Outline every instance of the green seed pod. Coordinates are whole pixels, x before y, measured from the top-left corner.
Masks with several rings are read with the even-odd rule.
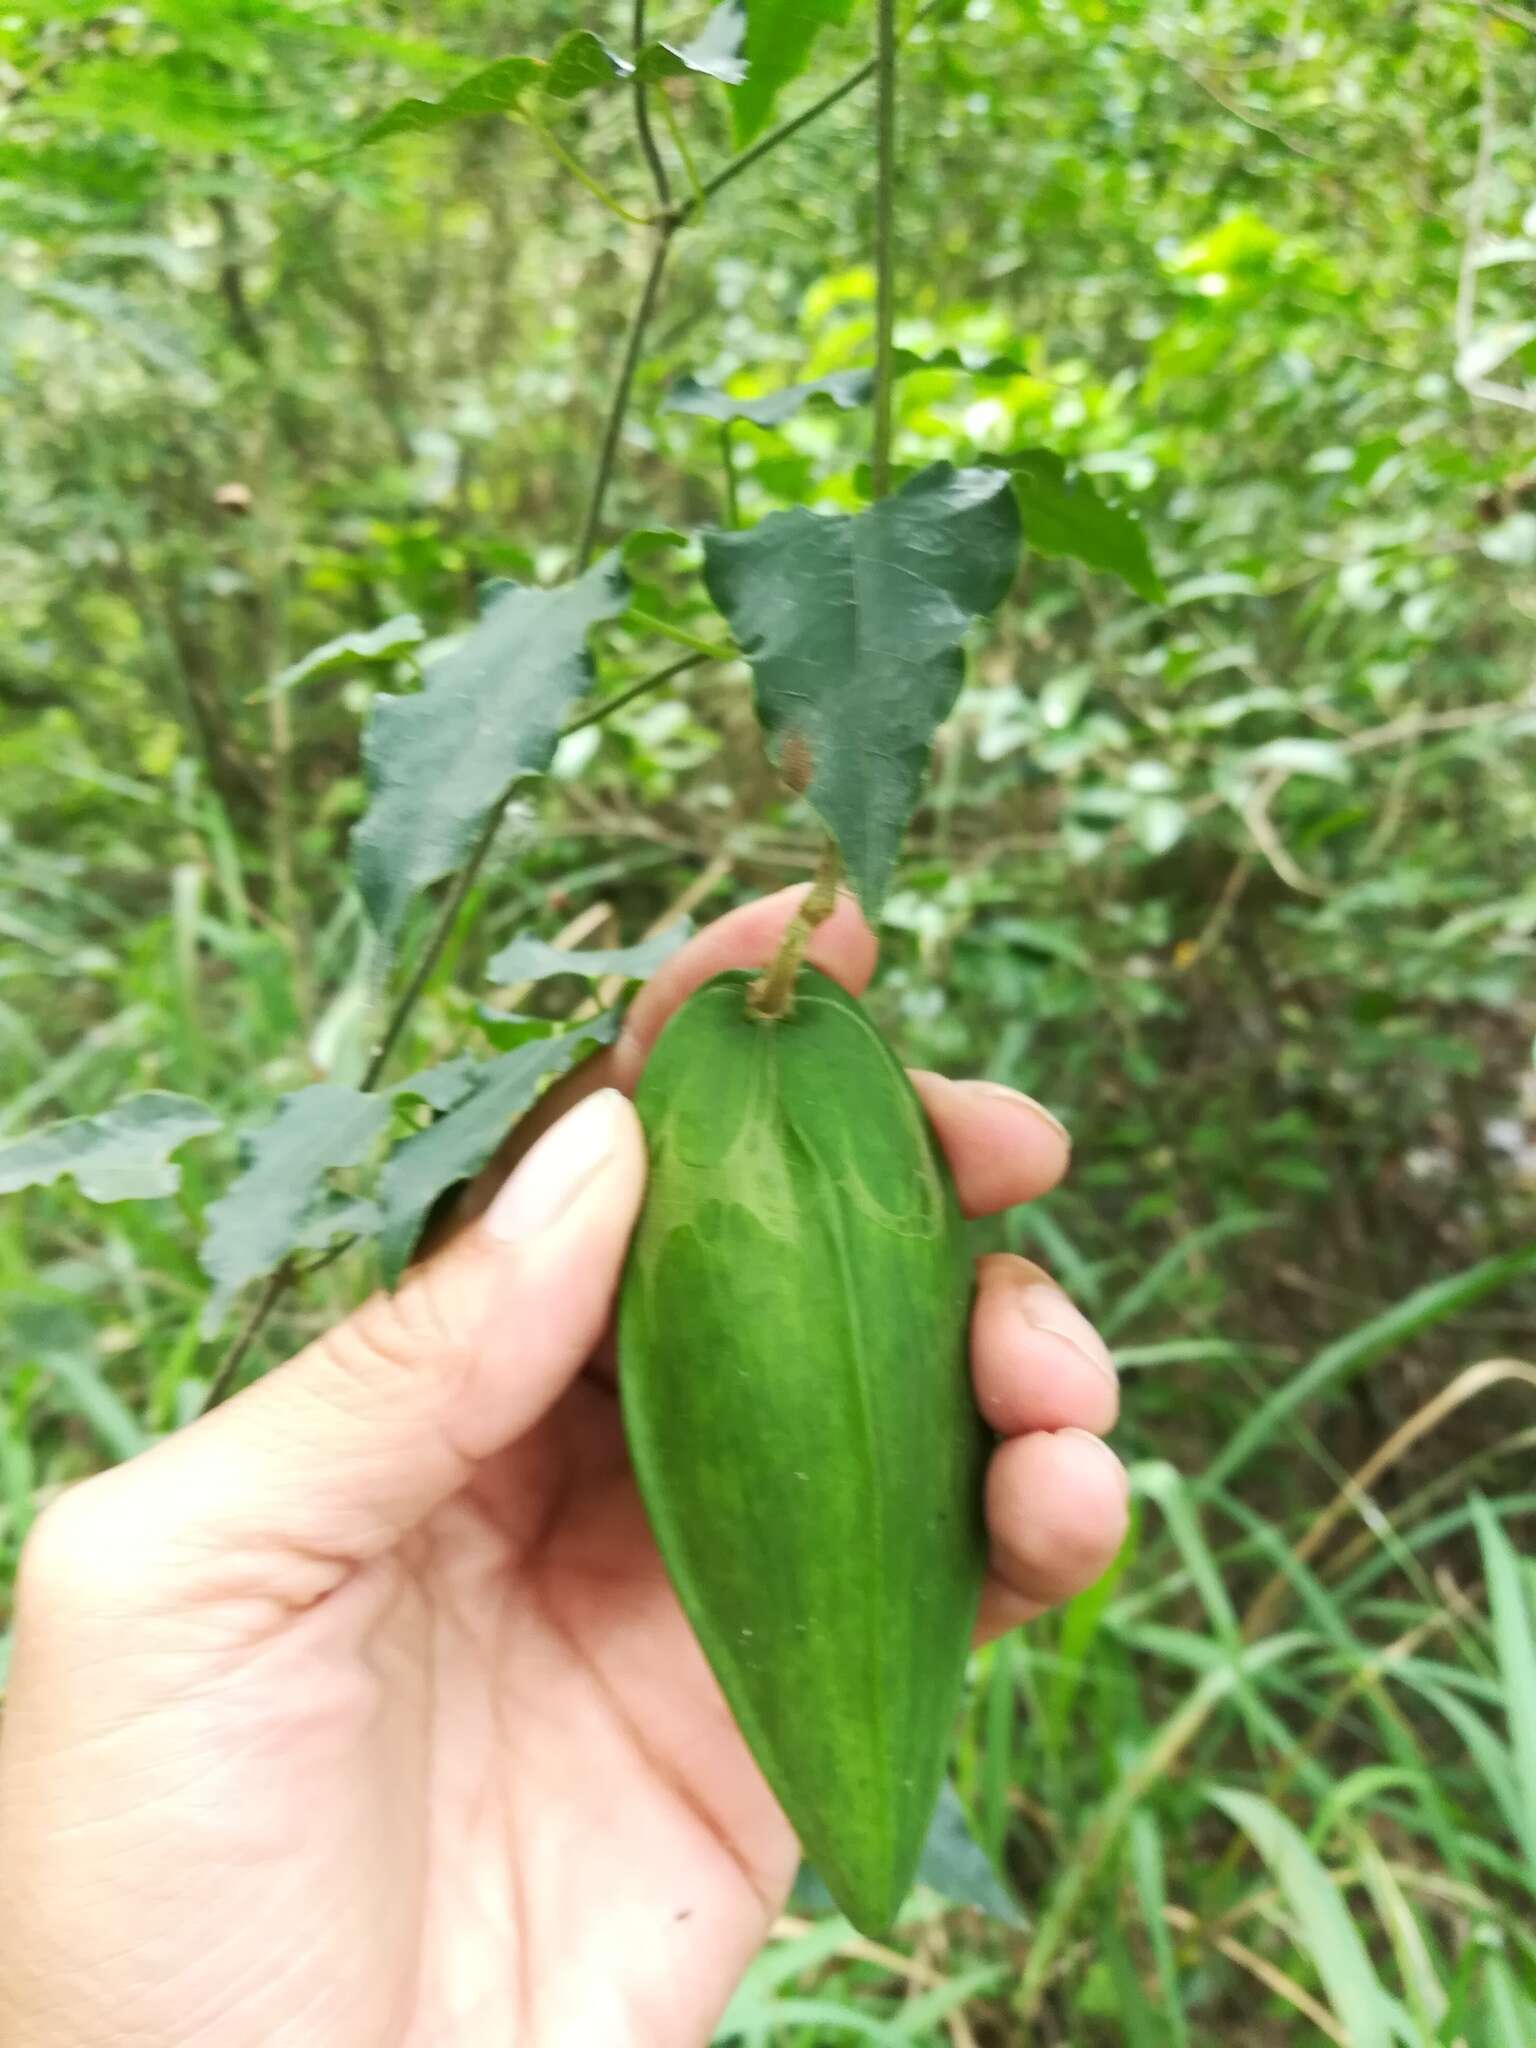
[[[941,1781],[985,1563],[981,1493],[984,1435],[971,1394],[966,1353],[971,1267],[949,1173],[907,1076],[858,1003],[819,972],[802,969],[790,1012],[771,1022],[747,1014],[748,973],[723,973],[699,990],[669,1022],[647,1064],[636,1098],[649,1143],[651,1179],[622,1286],[619,1317],[620,1385],[630,1450],[653,1531],[671,1580],[753,1753],[838,1905],[867,1934],[886,1930],[910,1886]]]

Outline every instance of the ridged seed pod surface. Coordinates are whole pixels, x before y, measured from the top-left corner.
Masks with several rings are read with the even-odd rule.
[[[884,1931],[909,1887],[941,1780],[982,1577],[982,1439],[965,1358],[972,1270],[948,1170],[905,1073],[857,1001],[819,972],[802,969],[789,1015],[767,1023],[747,1014],[748,973],[721,974],[687,1000],[662,1033],[636,1094],[651,1157],[648,1191],[621,1289],[620,1386],[631,1453],[654,1533],[674,1586],[753,1752],[836,1902],[866,1932]]]

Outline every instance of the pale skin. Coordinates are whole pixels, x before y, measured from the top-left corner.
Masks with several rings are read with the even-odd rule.
[[[628,1472],[603,1334],[644,1178],[644,1142],[627,1098],[658,1030],[686,993],[718,970],[763,962],[799,897],[796,890],[744,907],[700,933],[639,995],[618,1044],[568,1081],[497,1167],[522,1154],[501,1195],[419,1263],[395,1297],[377,1297],[253,1387],[139,1459],[68,1491],[39,1520],[23,1560],[0,1763],[0,2041],[15,2048],[699,2048],[784,1901],[798,1853],[668,1589]],[[1113,1558],[1126,1526],[1126,1476],[1100,1438],[1116,1419],[1114,1371],[1096,1332],[1037,1267],[1001,1255],[981,1261],[972,1329],[974,1393],[998,1439],[986,1483],[992,1561],[979,1632],[994,1636],[1091,1583]],[[1065,1172],[1068,1141],[1045,1111],[1012,1091],[915,1075],[971,1215],[1035,1198]],[[845,901],[814,937],[810,958],[857,992],[873,972],[875,943]]]

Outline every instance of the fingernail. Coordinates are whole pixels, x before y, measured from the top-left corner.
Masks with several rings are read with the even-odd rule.
[[[1068,1426],[1053,1433],[1059,1437],[1067,1437],[1082,1441],[1092,1446],[1097,1456],[1112,1465],[1122,1490],[1129,1493],[1129,1475],[1123,1462],[1110,1446],[1100,1437],[1087,1430],[1074,1426]]]
[[[1039,1269],[1035,1267],[1018,1292],[1018,1304],[1027,1322],[1035,1329],[1054,1335],[1087,1359],[1112,1380],[1117,1378],[1108,1349],[1092,1324],[1056,1285],[1043,1276],[1036,1278]]]
[[[1069,1146],[1072,1142],[1070,1133],[1060,1118],[1033,1097],[1003,1084],[989,1081],[973,1081],[966,1084],[972,1091],[1017,1106],[1023,1106],[1043,1121]]]
[[[552,1226],[613,1153],[618,1128],[617,1117],[622,1098],[615,1089],[601,1089],[570,1111],[538,1140],[494,1198],[484,1217],[484,1228],[493,1238],[509,1243],[525,1240]]]

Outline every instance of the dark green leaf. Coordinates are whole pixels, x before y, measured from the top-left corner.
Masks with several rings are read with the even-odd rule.
[[[235,1294],[248,1282],[272,1270],[290,1251],[323,1247],[342,1232],[367,1233],[377,1225],[374,1204],[342,1194],[328,1184],[329,1171],[363,1162],[392,1115],[389,1096],[364,1094],[337,1084],[321,1083],[282,1097],[273,1121],[242,1139],[242,1172],[208,1212],[200,1263],[215,1286],[202,1321],[205,1335],[216,1329]]]
[[[359,665],[391,660],[422,642],[427,633],[420,619],[413,614],[401,614],[373,628],[345,633],[320,645],[274,677],[271,686],[273,693],[287,690],[318,675]]]
[[[1014,476],[1026,544],[1046,556],[1073,558],[1089,568],[1114,574],[1147,601],[1161,601],[1164,593],[1139,524],[1131,515],[1103,500],[1087,478],[1069,473],[1065,460],[1053,452],[1037,448],[1007,456],[1006,466]]]
[[[684,918],[654,937],[623,948],[573,950],[557,947],[535,937],[518,937],[494,954],[486,969],[486,978],[504,986],[570,974],[593,980],[616,974],[635,979],[644,978],[676,951],[692,933],[692,923]]]
[[[0,1194],[52,1183],[67,1173],[73,1177],[80,1192],[93,1202],[106,1203],[167,1195],[179,1186],[180,1168],[168,1156],[186,1140],[219,1130],[222,1120],[202,1104],[186,1096],[154,1090],[126,1099],[98,1115],[62,1120],[0,1147]]]
[[[768,125],[779,93],[807,67],[816,37],[824,26],[839,26],[849,21],[853,0],[748,0],[745,47],[746,76],[733,98],[733,136],[738,149],[751,141]]]
[[[809,799],[839,843],[850,878],[871,918],[879,911],[909,812],[917,799],[934,731],[953,705],[963,680],[965,635],[1006,593],[1017,565],[1019,518],[1006,474],[996,469],[957,469],[941,462],[923,471],[898,494],[855,516],[819,517],[800,507],[772,515],[751,531],[705,536],[705,581],[753,670],[759,719],[777,749],[793,733],[810,757]]]
[[[480,1063],[469,1054],[446,1061],[435,1067],[421,1070],[396,1084],[389,1092],[397,1100],[418,1100],[440,1113],[449,1110],[474,1090]]]
[[[513,114],[526,94],[534,87],[546,67],[536,58],[514,55],[495,62],[465,78],[439,101],[412,97],[403,99],[364,124],[342,152],[358,149],[399,135],[425,132],[470,118],[496,113]]]
[[[446,1114],[398,1144],[384,1165],[377,1188],[382,1219],[378,1240],[381,1267],[386,1284],[393,1286],[407,1262],[433,1205],[444,1191],[475,1174],[491,1156],[516,1118],[529,1107],[548,1080],[566,1071],[586,1049],[612,1038],[617,1019],[609,1014],[554,1037],[533,1040],[496,1059],[477,1064],[469,1088]]]
[[[506,586],[454,649],[429,666],[421,693],[375,699],[363,746],[370,805],[352,837],[352,860],[367,913],[384,938],[393,940],[414,897],[461,864],[484,826],[518,777],[547,768],[568,706],[593,677],[587,638],[593,626],[620,613],[626,601],[627,578],[611,553],[574,581],[548,590]]]

